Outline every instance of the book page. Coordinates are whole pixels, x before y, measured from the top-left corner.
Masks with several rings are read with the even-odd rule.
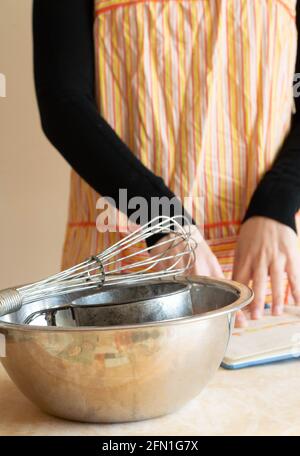
[[[284,351],[289,351],[295,356],[300,355],[300,308],[293,306],[288,306],[282,316],[278,317],[274,317],[270,315],[270,311],[267,311],[266,316],[260,320],[255,321],[249,320],[247,328],[238,329],[234,329],[226,354],[226,359],[237,361],[249,357],[257,356],[261,358],[261,354],[266,354],[266,358],[274,353]]]

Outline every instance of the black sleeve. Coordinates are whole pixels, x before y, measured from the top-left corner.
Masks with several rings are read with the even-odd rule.
[[[43,130],[50,141],[83,179],[100,194],[114,198],[118,208],[119,203],[119,189],[127,189],[129,199],[136,196],[144,197],[148,203],[149,212],[151,197],[164,197],[173,198],[174,195],[165,184],[162,178],[155,175],[140,162],[117,135],[97,110],[95,95],[93,21],[93,0],[34,0],[33,10],[34,71],[37,96]]]
[[[296,113],[293,116],[290,131],[285,140],[275,160],[271,169],[265,174],[254,193],[251,200],[245,216],[244,221],[254,216],[264,216],[276,220],[281,223],[289,226],[296,231],[295,214],[300,208],[300,94],[294,89],[296,109]],[[297,5],[297,27],[299,32],[298,41],[298,50],[297,54],[295,82],[300,80],[300,3],[298,0]]]

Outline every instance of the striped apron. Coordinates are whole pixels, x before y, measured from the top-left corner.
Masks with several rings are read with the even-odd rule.
[[[94,24],[98,106],[101,114],[144,165],[163,178],[166,184],[183,201],[187,196],[192,199],[192,216],[203,229],[205,238],[218,259],[227,278],[231,275],[235,245],[240,224],[252,194],[265,171],[270,167],[289,129],[293,102],[292,86],[297,46],[297,32],[295,22],[296,0],[95,0],[95,24]],[[122,232],[100,232],[94,227],[99,211],[95,208],[99,196],[72,170],[69,215],[62,266],[66,268],[104,249],[124,236]]]

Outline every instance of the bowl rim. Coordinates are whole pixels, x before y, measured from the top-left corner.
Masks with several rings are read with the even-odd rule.
[[[135,324],[90,327],[92,326],[71,327],[38,326],[12,323],[3,321],[0,316],[0,330],[13,330],[35,332],[50,332],[54,333],[63,332],[88,332],[143,329],[141,328],[155,328],[165,326],[182,325],[191,324],[196,322],[230,314],[239,310],[245,307],[253,300],[254,294],[252,290],[247,286],[237,282],[227,279],[212,278],[205,276],[176,276],[166,279],[161,279],[162,281],[173,280],[182,282],[189,284],[218,285],[225,288],[229,291],[234,291],[239,293],[239,298],[232,303],[219,309],[206,312],[205,313],[171,319]]]

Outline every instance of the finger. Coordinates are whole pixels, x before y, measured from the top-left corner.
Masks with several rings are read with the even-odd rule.
[[[250,261],[246,261],[242,263],[235,257],[232,276],[232,280],[234,280],[237,282],[242,283],[247,286],[249,286],[249,283],[251,279],[251,270]],[[238,318],[244,319],[242,321],[237,323],[236,326],[241,328],[245,326],[245,321],[248,326],[248,320],[246,315],[246,311],[249,311],[250,305],[249,303],[248,306],[244,308],[244,312],[241,313],[244,315]],[[237,326],[238,323],[241,326]]]
[[[241,283],[245,285],[248,285],[250,281],[251,277],[251,271],[250,267],[237,268],[235,265],[233,272],[232,278],[236,281]]]
[[[243,259],[237,251],[235,254],[233,269],[232,279],[243,284],[248,285],[250,281],[251,277],[251,262],[250,258]]]
[[[282,314],[284,305],[284,297],[285,293],[284,286],[284,280],[285,262],[277,257],[276,262],[271,263],[270,270],[270,274],[272,293],[272,314],[278,316]]]
[[[235,323],[235,327],[238,328],[243,328],[248,326],[248,321],[246,317],[246,316],[243,311],[238,311],[236,314]]]
[[[267,272],[267,265],[262,265],[258,268],[257,268],[253,275],[253,284],[252,286],[254,294],[254,299],[250,307],[251,317],[253,319],[260,319],[263,314],[264,310],[267,281],[268,277]]]
[[[286,270],[291,291],[293,297],[296,305],[300,306],[300,266],[299,255],[296,255],[296,258],[290,258],[286,266]]]

